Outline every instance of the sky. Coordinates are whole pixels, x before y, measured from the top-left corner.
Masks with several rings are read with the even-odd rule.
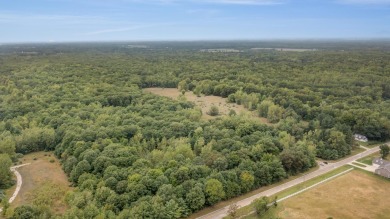
[[[146,41],[169,40],[235,40],[320,39],[390,39],[390,0],[0,0],[0,43],[23,42],[62,42],[85,41]]]

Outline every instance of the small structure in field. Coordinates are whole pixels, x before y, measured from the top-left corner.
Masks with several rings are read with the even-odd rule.
[[[369,141],[368,140],[368,138],[366,136],[358,134],[354,134],[354,139],[358,141],[365,142]]]
[[[390,178],[390,162],[382,159],[383,158],[374,158],[372,162],[373,166],[377,168],[375,171],[375,173],[384,177],[389,178]]]

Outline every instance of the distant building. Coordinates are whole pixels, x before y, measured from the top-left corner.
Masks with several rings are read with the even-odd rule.
[[[373,166],[377,168],[375,171],[375,173],[384,177],[389,178],[390,178],[390,162],[382,159],[383,158],[374,158],[372,162]]]
[[[354,139],[358,141],[365,142],[369,141],[368,140],[366,136],[358,134],[354,134]]]

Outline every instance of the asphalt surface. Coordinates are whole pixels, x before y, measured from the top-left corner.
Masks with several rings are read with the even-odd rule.
[[[379,146],[378,146],[355,155],[334,163],[329,163],[326,165],[322,166],[317,170],[304,175],[298,178],[267,190],[237,202],[236,203],[240,208],[248,205],[252,203],[252,201],[263,196],[271,196],[284,190],[316,177],[322,175],[351,162],[379,151]],[[219,219],[224,217],[228,215],[229,206],[227,206],[197,218],[200,219]]]

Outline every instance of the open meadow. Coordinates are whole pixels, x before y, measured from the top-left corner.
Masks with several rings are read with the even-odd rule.
[[[354,170],[331,181],[316,187],[298,195],[279,203],[276,209],[271,208],[269,212],[262,217],[257,217],[252,215],[245,218],[284,218],[292,219],[297,218],[301,219],[310,218],[331,218],[335,219],[340,218],[346,219],[351,218],[365,218],[376,219],[389,218],[390,212],[388,205],[390,202],[390,192],[388,189],[390,181],[372,174],[358,170]]]
[[[69,184],[70,184],[65,174],[62,169],[58,159],[54,156],[52,152],[36,152],[24,156],[19,160],[22,164],[31,163],[31,164],[21,167],[18,170],[22,177],[23,183],[20,192],[12,204],[11,202],[11,208],[15,208],[22,205],[42,205],[50,208],[53,213],[62,213],[68,208],[64,200],[66,192],[70,190]],[[8,190],[7,194],[12,194],[15,188],[15,186]]]
[[[262,117],[258,117],[256,111],[250,111],[243,106],[244,105],[239,105],[235,103],[228,103],[227,98],[223,98],[218,96],[207,96],[203,95],[199,96],[195,95],[192,91],[184,93],[184,95],[187,101],[193,102],[198,107],[202,110],[202,118],[208,120],[216,117],[214,117],[207,114],[211,106],[217,106],[219,110],[219,115],[222,116],[228,115],[231,110],[234,110],[236,114],[246,113],[256,120],[266,124],[271,125],[267,119]],[[182,93],[176,88],[145,88],[144,91],[152,93],[156,95],[168,97],[177,100]]]

